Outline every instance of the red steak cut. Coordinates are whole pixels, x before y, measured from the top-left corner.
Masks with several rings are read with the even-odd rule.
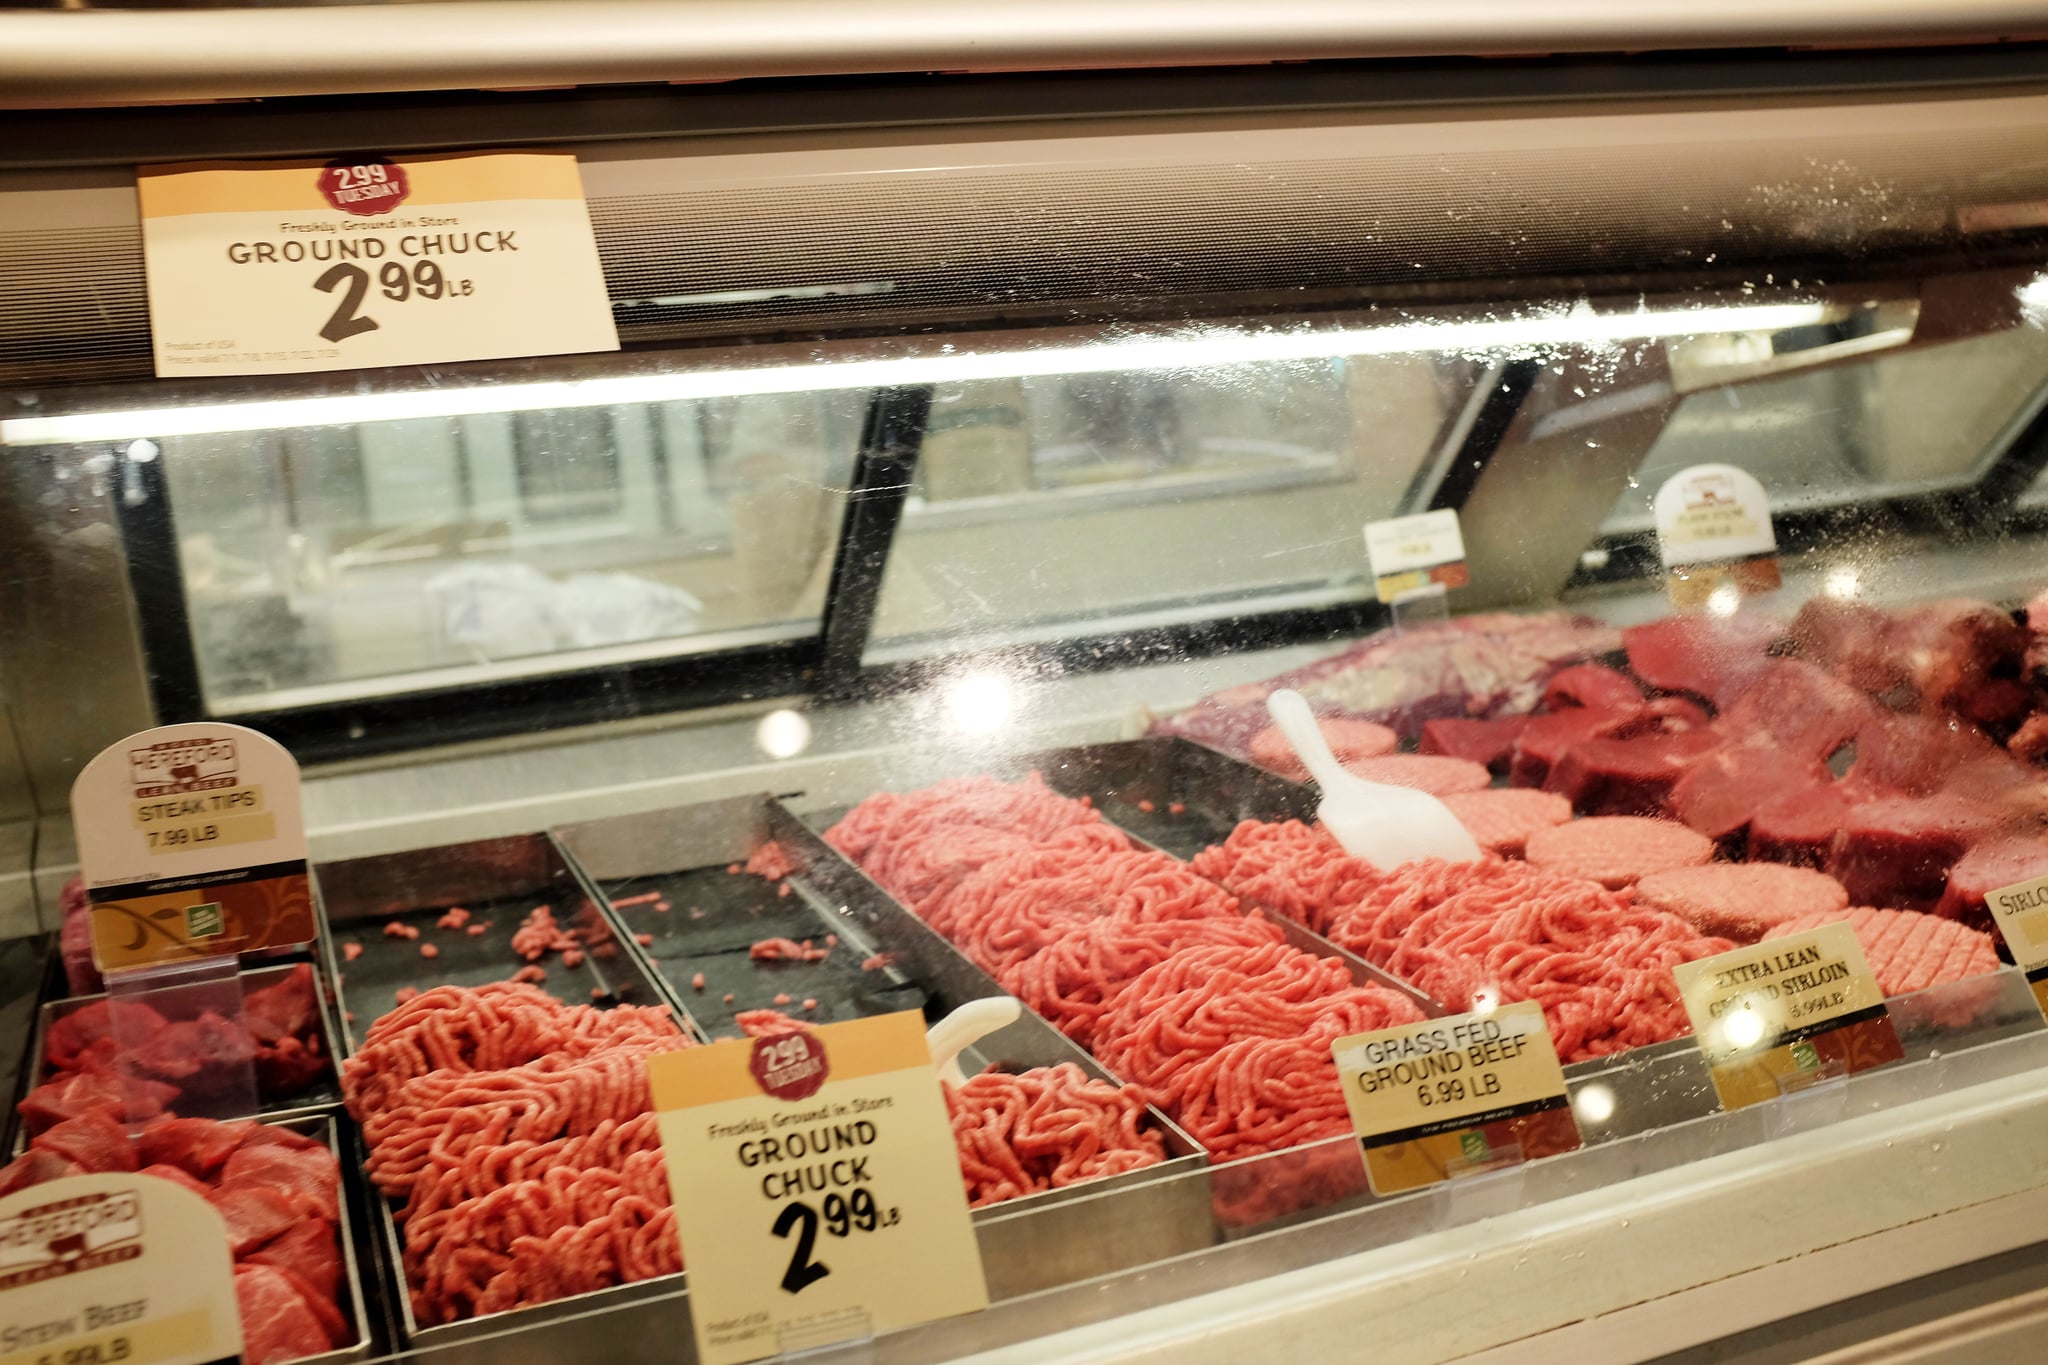
[[[2048,836],[2036,835],[1987,840],[1974,845],[1951,868],[1944,893],[1934,913],[1986,929],[1992,928],[1986,898],[1991,891],[2048,874]]]
[[[1836,835],[1824,869],[1844,884],[1853,903],[1915,908],[1930,906],[1942,896],[1950,868],[1995,820],[1979,805],[1947,796],[1924,797],[1881,797],[1852,806]]]
[[[1565,796],[1580,813],[1590,815],[1660,815],[1676,782],[1693,765],[1722,744],[1722,737],[1710,730],[1691,730],[1672,733],[1653,733],[1626,739],[1591,739],[1572,747],[1551,768],[1543,788]]]
[[[274,1266],[244,1263],[235,1268],[235,1285],[244,1341],[242,1358],[246,1365],[264,1365],[325,1352],[333,1345],[329,1334],[291,1279]]]
[[[0,1168],[0,1196],[62,1177],[87,1173],[83,1168],[56,1153],[31,1147],[29,1151],[6,1166]]]
[[[342,1281],[343,1265],[335,1227],[316,1219],[304,1219],[269,1243],[244,1257],[246,1263],[267,1264],[291,1270],[331,1300],[338,1292]]]
[[[1748,828],[1758,808],[1772,800],[1830,785],[1833,777],[1822,763],[1791,758],[1768,741],[1725,745],[1688,767],[1671,790],[1668,804],[1671,812],[1693,829],[1716,841],[1739,835]]]
[[[62,926],[60,933],[60,950],[70,994],[74,996],[96,994],[104,991],[104,982],[92,958],[91,925],[87,895],[82,879],[75,876],[66,882],[60,894],[60,910]]]
[[[254,1068],[259,1092],[265,1095],[281,1096],[294,1094],[309,1087],[328,1073],[328,1062],[318,1043],[317,1036],[311,1040],[287,1036],[273,1045],[258,1048],[254,1060]]]
[[[152,1034],[130,1054],[136,1068],[163,1080],[204,1088],[225,1073],[250,1064],[254,1054],[253,1042],[241,1027],[213,1011],[204,1011],[194,1020],[169,1023]]]
[[[317,1037],[319,1005],[316,982],[311,964],[300,963],[273,984],[248,993],[244,998],[243,1023],[258,1044],[275,1044],[285,1039]]]
[[[1554,764],[1573,748],[1592,739],[1610,737],[1639,718],[1638,709],[1576,708],[1530,718],[1515,746],[1509,772],[1511,786],[1539,787],[1544,785]]]
[[[213,1191],[211,1200],[225,1223],[232,1252],[237,1258],[287,1232],[301,1216],[286,1196],[268,1188],[253,1186],[234,1186]]]
[[[318,1140],[277,1125],[252,1124],[238,1145],[242,1148],[251,1148],[269,1145],[280,1146],[300,1150],[327,1150]]]
[[[211,1188],[179,1167],[161,1163],[143,1166],[137,1174],[164,1180],[182,1187],[210,1201],[212,1194]]]
[[[332,1223],[339,1220],[338,1193],[340,1174],[334,1155],[322,1145],[302,1150],[275,1145],[244,1146],[228,1157],[220,1177],[224,1190],[246,1185],[267,1188],[286,1196],[295,1207]]]
[[[203,1180],[213,1179],[229,1156],[258,1125],[252,1120],[225,1122],[194,1118],[171,1118],[147,1126],[138,1137],[139,1154],[145,1163],[173,1165]]]
[[[335,1301],[335,1296],[331,1292],[323,1294],[315,1283],[299,1273],[292,1267],[271,1262],[259,1262],[252,1259],[244,1263],[272,1265],[284,1273],[318,1321],[332,1346],[338,1347],[353,1342],[354,1334]]]
[[[94,1112],[64,1121],[37,1135],[31,1142],[34,1147],[57,1154],[90,1172],[134,1172],[139,1165],[137,1153],[122,1124],[103,1114]]]
[[[1551,677],[1544,688],[1543,700],[1547,709],[1554,711],[1574,706],[1601,709],[1623,709],[1640,705],[1643,701],[1642,689],[1635,681],[1617,670],[1598,664],[1589,663],[1567,667]]]
[[[1739,614],[1726,618],[1703,615],[1674,616],[1624,630],[1623,639],[1631,670],[1643,681],[1660,690],[1693,692],[1721,705],[1752,685],[1768,661],[1768,652],[1784,633],[1780,623],[1757,614]]]
[[[1892,788],[1914,795],[1926,795],[1988,763],[2009,764],[2009,758],[1977,730],[1952,721],[1921,716],[1878,713],[1856,731],[1856,759],[1849,773],[1865,784]]]
[[[2028,642],[2027,631],[2008,613],[1982,601],[1959,598],[1921,604],[1899,611],[1885,640],[1887,664],[1901,674],[1925,708],[1944,707],[1961,712],[1984,710],[1996,721],[2018,718],[2007,714],[2014,695],[1998,683],[2017,677]]]
[[[1957,714],[1974,724],[2002,729],[2019,723],[2026,718],[2032,707],[2034,695],[2031,689],[2016,679],[2006,678],[1990,678],[1972,686],[1951,699],[1951,705]]]
[[[1824,597],[1809,598],[1794,617],[1788,633],[1803,656],[1829,668],[1854,687],[1868,693],[1883,693],[1899,681],[1902,675],[1890,656],[1887,640],[1893,620],[1885,610],[1865,604]]]
[[[70,1070],[79,1067],[95,1046],[114,1037],[116,1016],[120,1018],[122,1035],[130,1039],[149,1037],[168,1023],[161,1014],[147,1005],[102,999],[83,1006],[63,1016],[50,1026],[45,1045],[45,1060],[53,1069]]]
[[[68,1119],[96,1112],[120,1121],[126,1117],[127,1104],[134,1103],[137,1111],[133,1116],[139,1123],[156,1118],[179,1095],[178,1087],[134,1077],[124,1083],[121,1077],[107,1070],[62,1073],[29,1092],[18,1109],[28,1132],[37,1133]]]
[[[1643,720],[1656,730],[1675,732],[1704,728],[1711,724],[1711,718],[1700,704],[1684,696],[1667,695],[1651,698],[1642,705]]]
[[[1493,720],[1446,718],[1429,721],[1424,726],[1418,749],[1421,754],[1454,757],[1481,764],[1499,776],[1507,772],[1515,744],[1529,722],[1530,717],[1516,716]]]
[[[1816,787],[1791,789],[1772,796],[1756,807],[1749,825],[1747,852],[1752,861],[1768,861],[1818,868],[1829,856],[1835,836],[1853,806],[1870,794],[1853,784],[1837,782]]]
[[[1815,665],[1794,659],[1768,659],[1755,684],[1732,702],[1721,717],[1721,728],[1733,734],[1766,738],[1778,745],[1787,757],[1823,762],[1851,741],[1878,713],[1867,697]]]

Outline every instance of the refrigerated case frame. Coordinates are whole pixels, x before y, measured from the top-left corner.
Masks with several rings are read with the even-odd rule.
[[[373,145],[446,146],[460,138],[468,117],[488,119],[488,129],[555,144],[611,138],[630,155],[634,142],[673,137],[685,126],[698,139],[755,130],[816,132],[828,123],[883,129],[999,126],[1025,99],[1048,101],[1034,136],[1202,116],[1286,120],[1332,112],[1354,119],[1377,109],[1516,104],[1521,112],[1589,108],[1632,94],[1683,109],[1686,100],[1738,92],[1887,95],[1934,89],[1974,94],[2038,87],[2048,72],[2048,46],[1846,58],[1841,54],[1668,57],[1634,65],[1592,63],[1572,71],[1528,60],[1383,67],[1330,63],[1287,75],[1227,68],[1208,78],[1161,71],[1118,77],[1035,75],[799,81],[785,107],[748,85],[713,90],[584,92],[513,97],[480,93],[374,99],[288,101],[254,121],[199,108],[158,112],[147,127],[126,111],[0,115],[0,130],[17,129],[0,165],[94,164],[186,153],[197,144],[243,155]],[[709,652],[718,642],[681,637],[663,659],[640,647],[535,662],[481,688],[397,676],[345,700],[235,713],[233,718],[273,732],[314,761],[366,757],[410,748],[804,694],[837,701],[884,695],[983,664],[1042,673],[1125,667],[1182,654],[1245,651],[1380,627],[1389,617],[1376,601],[1207,604],[1196,614],[1163,612],[1156,623],[1074,620],[1009,641],[869,650],[881,571],[915,465],[923,418],[904,409],[926,399],[876,396],[871,402],[818,631],[792,641]],[[107,500],[130,548],[125,567],[157,722],[206,715],[161,470],[106,444],[77,451],[120,489]],[[1410,510],[1460,505],[1497,456],[1533,382],[1534,363],[1512,359],[1473,404],[1409,492]],[[1502,281],[1472,277],[1441,288],[1390,287],[1356,295],[1414,307],[1502,297]],[[1569,280],[1517,279],[1513,291],[1648,291],[1673,282],[1624,272]],[[1102,306],[1103,317],[1128,328],[1187,297],[1171,292]],[[1860,277],[1877,280],[1938,264],[1920,258],[1863,262]],[[685,367],[718,362],[717,348],[677,339],[664,343]],[[844,319],[819,318],[834,347],[863,348],[862,332]],[[1971,248],[1994,258],[2037,234],[1973,239]],[[749,351],[790,354],[786,318]],[[1608,547],[1606,578],[1641,566],[1623,545]],[[1061,330],[1027,311],[979,324]],[[1733,276],[1694,266],[1684,280],[1701,288],[1742,278]],[[1219,321],[1245,313],[1241,298],[1196,307]],[[491,372],[516,381],[562,368],[514,364]],[[1304,319],[1342,306],[1313,294],[1296,305]],[[97,401],[133,405],[138,395],[114,384]],[[173,395],[231,394],[230,388],[171,387]],[[1787,542],[1801,544],[1800,513],[1790,513]],[[98,145],[83,146],[77,127],[94,128]],[[649,343],[635,342],[628,356],[649,359]],[[1973,514],[2005,500],[1979,496]],[[977,345],[991,333],[960,326]],[[563,126],[570,105],[585,118]]]
[[[1366,597],[1319,605],[1216,612],[1129,629],[1066,620],[1050,639],[978,644],[879,661],[869,653],[885,569],[913,486],[935,386],[913,383],[877,387],[870,392],[818,629],[788,642],[730,645],[727,637],[679,638],[657,657],[538,660],[531,674],[454,687],[391,686],[343,699],[263,711],[232,710],[231,718],[272,734],[310,761],[371,755],[439,743],[798,695],[845,703],[915,689],[971,668],[991,666],[1034,674],[1097,671],[1169,657],[1266,648],[1380,628],[1392,618],[1388,606]],[[125,562],[158,723],[230,717],[208,708],[178,553],[175,517],[163,462],[152,442],[107,443],[120,491],[111,501],[127,551]],[[1816,547],[1845,524],[1879,519],[1916,533],[1984,532],[2013,518],[2019,497],[2048,464],[2048,385],[2042,386],[1965,487],[1815,509],[1789,509],[1776,518],[1782,548],[1791,554]],[[1464,404],[1450,415],[1397,511],[1463,508],[1498,458],[1515,452],[1510,439],[1544,368],[1533,358],[1508,358],[1482,370]],[[1595,536],[1562,589],[1652,577],[1657,569],[1641,535]]]

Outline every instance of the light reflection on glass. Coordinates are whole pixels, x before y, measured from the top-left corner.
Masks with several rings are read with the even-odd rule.
[[[1854,597],[1860,589],[1860,571],[1855,568],[1844,566],[1830,570],[1825,576],[1823,590],[1830,597],[1837,599],[1846,599]]]
[[[1581,1122],[1589,1124],[1603,1124],[1613,1116],[1616,1108],[1616,1100],[1613,1090],[1605,1084],[1595,1083],[1583,1087],[1574,1094],[1571,1102]]]
[[[1741,605],[1741,594],[1733,585],[1723,584],[1712,591],[1707,600],[1707,607],[1710,613],[1717,617],[1731,617]]]
[[[780,708],[764,715],[757,726],[755,739],[759,748],[771,758],[786,759],[802,753],[810,744],[813,732],[810,723],[801,713],[785,708]]]
[[[972,734],[991,734],[1005,727],[1016,712],[1017,700],[1012,683],[998,675],[982,673],[963,676],[947,684],[944,697],[944,709],[954,728]]]
[[[1763,1038],[1765,1030],[1765,1022],[1746,1002],[1740,1011],[1732,1013],[1722,1020],[1723,1036],[1729,1046],[1738,1050],[1750,1048]]]

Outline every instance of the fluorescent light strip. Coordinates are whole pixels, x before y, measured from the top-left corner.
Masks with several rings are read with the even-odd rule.
[[[1427,352],[1486,353],[1542,346],[1597,346],[1668,337],[1774,330],[1819,323],[1829,315],[1825,304],[1803,303],[1600,314],[1581,304],[1569,311],[1497,320],[1402,323],[1379,328],[1250,332],[1219,329],[1167,337],[985,352],[955,352],[885,359],[737,368],[389,393],[269,400],[0,420],[0,446],[33,446],[312,427],[548,409],[1015,378],[1162,370],[1202,370],[1240,364]]]

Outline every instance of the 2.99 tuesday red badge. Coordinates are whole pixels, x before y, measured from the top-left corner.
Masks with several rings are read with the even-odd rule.
[[[755,1039],[749,1069],[763,1091],[779,1099],[792,1101],[805,1099],[816,1093],[826,1080],[828,1067],[824,1049],[817,1039],[806,1031]]]
[[[370,217],[391,212],[404,202],[411,189],[405,168],[381,158],[358,162],[333,162],[318,172],[318,186],[323,196],[332,207],[355,216]]]

